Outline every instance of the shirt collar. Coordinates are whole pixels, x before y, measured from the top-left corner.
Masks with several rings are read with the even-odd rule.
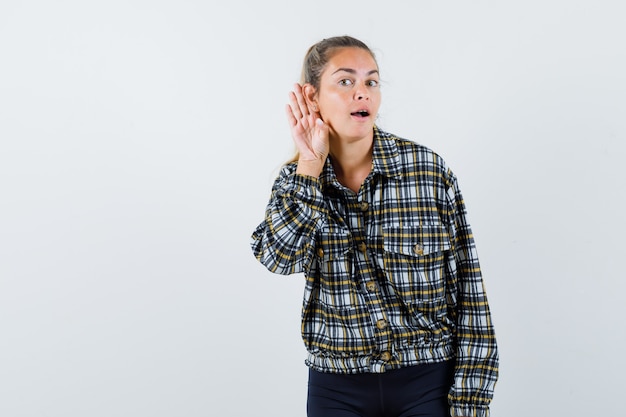
[[[396,138],[392,135],[379,129],[376,125],[374,127],[373,167],[373,172],[392,178],[397,177],[401,177],[401,166],[398,148]]]
[[[372,173],[392,178],[397,178],[401,177],[401,166],[397,143],[394,136],[381,130],[376,126],[374,126],[373,149],[373,162]],[[336,177],[332,165],[330,155],[326,160],[324,169],[320,177],[321,182],[325,188],[336,181]]]

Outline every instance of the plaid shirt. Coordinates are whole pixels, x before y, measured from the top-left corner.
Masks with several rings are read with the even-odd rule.
[[[274,184],[265,219],[252,234],[252,248],[257,259],[271,271],[280,274],[304,272],[306,279],[302,315],[302,336],[308,352],[307,365],[319,371],[341,373],[378,372],[423,363],[437,362],[456,358],[456,375],[449,397],[455,416],[486,416],[498,373],[498,357],[496,343],[472,233],[466,219],[466,211],[456,178],[437,154],[425,147],[384,132],[374,127],[373,169],[357,194],[340,184],[336,178],[329,157],[319,178],[295,174],[296,163],[285,165]]]

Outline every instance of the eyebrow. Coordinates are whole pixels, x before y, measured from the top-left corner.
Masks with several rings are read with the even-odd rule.
[[[347,72],[351,74],[356,74],[357,71],[353,69],[349,68],[338,68],[337,70],[333,72],[333,75],[337,73],[342,71]],[[371,70],[366,74],[368,75],[377,74],[380,72],[376,69],[372,70]]]

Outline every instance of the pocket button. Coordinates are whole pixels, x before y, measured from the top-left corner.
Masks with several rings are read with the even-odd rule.
[[[424,246],[421,244],[416,244],[413,248],[414,253],[421,256],[424,252]]]

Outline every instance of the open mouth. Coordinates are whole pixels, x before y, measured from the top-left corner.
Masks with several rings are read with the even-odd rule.
[[[367,117],[369,116],[369,112],[365,110],[361,110],[356,112],[351,113],[352,116],[361,117]]]

